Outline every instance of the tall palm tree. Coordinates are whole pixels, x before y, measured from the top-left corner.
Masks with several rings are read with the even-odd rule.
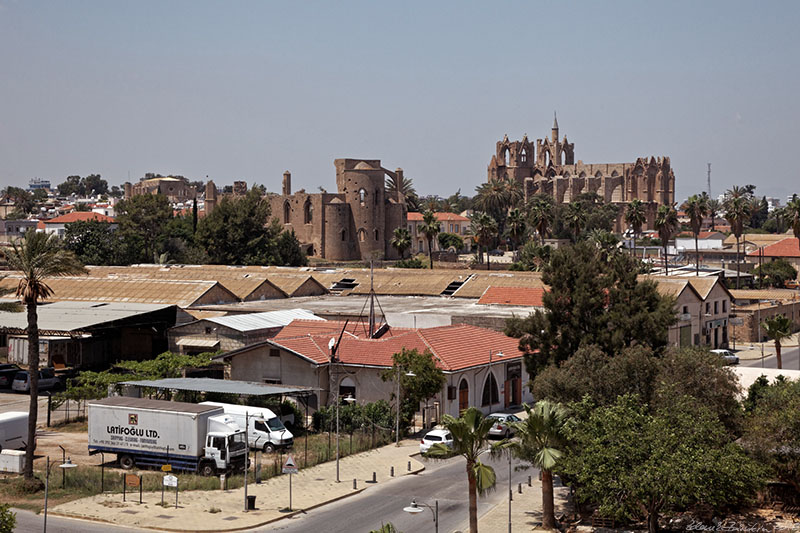
[[[671,205],[660,205],[657,211],[654,223],[655,228],[659,235],[664,251],[664,255],[665,275],[668,275],[668,240],[672,237],[679,227],[679,223],[675,207]]]
[[[694,234],[696,257],[696,276],[699,276],[699,255],[698,236],[701,229],[704,218],[707,214],[708,210],[706,202],[702,195],[691,195],[682,207],[690,219],[690,225]]]
[[[723,205],[725,218],[729,224],[736,238],[737,246],[736,258],[737,274],[737,280],[736,284],[737,290],[740,286],[740,241],[745,225],[749,219],[751,213],[748,200],[744,192],[737,186],[735,186],[727,192]]]
[[[10,269],[18,272],[21,276],[15,293],[27,311],[28,370],[30,385],[30,401],[24,475],[26,479],[32,479],[38,409],[39,337],[37,307],[38,303],[52,295],[52,289],[47,285],[46,280],[55,277],[82,274],[87,271],[73,253],[62,248],[61,242],[56,235],[34,232],[25,232],[24,238],[11,244],[10,248],[2,252]]]
[[[474,207],[478,210],[497,216],[505,210],[508,206],[508,191],[504,179],[492,179],[476,187],[476,191],[477,195],[474,199]]]
[[[539,236],[540,244],[543,245],[545,237],[552,222],[554,217],[553,212],[553,205],[552,200],[548,197],[544,197],[537,195],[530,204],[528,215],[531,226],[535,228]]]
[[[388,196],[396,194],[398,191],[402,193],[408,204],[410,197],[416,197],[416,192],[413,184],[413,180],[404,176],[401,178],[397,178],[393,176],[387,176],[385,183],[385,194]]]
[[[774,341],[776,352],[777,368],[782,370],[782,357],[781,355],[782,341],[792,336],[792,323],[790,319],[783,315],[776,315],[762,322],[765,333],[768,337]]]
[[[515,257],[518,248],[524,237],[527,229],[525,219],[521,212],[518,208],[512,208],[508,214],[506,226],[506,233],[513,243]]]
[[[425,235],[428,245],[428,249],[430,264],[430,268],[433,269],[433,265],[432,254],[434,241],[440,232],[441,228],[439,221],[437,220],[433,211],[428,210],[423,213],[423,223],[418,228],[419,231]]]
[[[711,219],[711,231],[715,231],[715,219],[722,209],[720,201],[714,198],[709,198],[706,202],[707,207],[708,215]]]
[[[496,475],[492,467],[482,463],[479,457],[485,450],[488,444],[489,432],[494,423],[493,419],[484,417],[476,407],[470,407],[462,412],[461,416],[457,419],[449,415],[443,415],[442,424],[451,434],[453,438],[453,446],[452,450],[441,443],[436,443],[429,449],[428,457],[446,458],[454,453],[463,456],[466,460],[466,470],[468,482],[469,500],[469,523],[470,533],[478,533],[477,504],[477,496],[485,494],[495,488]]]
[[[523,405],[528,415],[526,420],[513,424],[517,432],[518,441],[511,441],[505,445],[514,456],[529,463],[535,467],[541,469],[542,478],[543,517],[542,524],[543,529],[555,529],[554,496],[552,471],[563,454],[563,449],[566,444],[566,439],[564,431],[570,419],[568,409],[561,404],[545,400],[539,400],[532,408],[526,404]]]
[[[405,259],[405,253],[412,245],[411,235],[407,228],[401,227],[396,227],[393,233],[393,237],[390,244],[397,250],[400,255],[401,259]]]
[[[642,228],[646,220],[645,205],[640,199],[633,199],[627,206],[625,214],[625,221],[633,230],[634,234],[633,243],[633,256],[636,257],[636,240],[641,233]]]
[[[577,242],[581,231],[586,223],[586,213],[580,203],[576,202],[572,202],[566,206],[565,223],[573,230],[575,242]]]
[[[487,265],[487,270],[490,270],[490,260],[489,247],[498,233],[498,225],[494,218],[488,214],[480,211],[474,211],[470,217],[471,222],[470,226],[470,230],[479,248],[479,254],[482,259],[482,249],[485,248],[487,251],[486,257]]]

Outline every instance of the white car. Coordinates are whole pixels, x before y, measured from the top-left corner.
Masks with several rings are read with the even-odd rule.
[[[39,390],[45,390],[57,388],[61,385],[60,379],[55,374],[53,368],[44,368],[39,371],[39,377],[38,386]],[[12,390],[18,392],[29,392],[30,390],[29,376],[27,371],[19,371],[16,375],[12,383]]]
[[[495,423],[489,431],[489,436],[495,437],[508,438],[512,436],[515,432],[512,423],[520,422],[522,420],[515,415],[506,413],[493,413],[486,417],[495,419]]]
[[[715,349],[710,352],[719,356],[729,365],[734,365],[739,364],[739,357],[729,350],[725,349]]]
[[[420,446],[420,453],[424,454],[435,444],[440,443],[452,449],[453,445],[453,438],[449,431],[445,429],[433,429],[426,434],[421,441]]]

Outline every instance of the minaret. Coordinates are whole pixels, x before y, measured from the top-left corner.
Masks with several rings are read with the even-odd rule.
[[[553,126],[551,130],[551,139],[554,143],[558,141],[559,132],[559,128],[557,120],[556,112],[554,110],[554,121]]]

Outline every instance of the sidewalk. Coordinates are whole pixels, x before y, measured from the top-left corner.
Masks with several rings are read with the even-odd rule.
[[[396,477],[413,474],[424,470],[424,464],[409,456],[419,450],[418,440],[404,440],[399,448],[392,444],[377,449],[340,459],[340,483],[336,483],[336,462],[332,461],[302,470],[292,477],[292,512],[287,510],[289,503],[289,475],[281,475],[257,485],[252,482],[248,484],[248,495],[256,497],[256,511],[244,512],[244,488],[226,491],[191,491],[179,494],[178,508],[176,510],[174,489],[165,493],[165,501],[170,506],[160,507],[161,493],[146,492],[143,497],[143,504],[138,504],[138,493],[128,495],[127,502],[122,502],[122,494],[103,494],[66,503],[50,509],[50,513],[55,515],[94,520],[129,526],[168,531],[229,531],[253,528],[360,492],[371,486],[372,472],[376,472],[377,484],[391,480],[389,468],[394,467]],[[352,487],[354,478],[358,488]],[[407,470],[410,461],[411,471]]]
[[[534,479],[530,488],[524,482],[522,486],[522,494],[518,494],[518,485],[513,486],[513,499],[511,503],[511,531],[516,532],[547,531],[541,528],[542,514],[542,499],[541,482]],[[507,487],[497,488],[507,494],[504,501],[482,516],[479,520],[478,528],[481,533],[507,533],[509,520]],[[560,484],[556,479],[554,482],[555,516],[567,512],[567,501],[568,489]],[[468,519],[462,524],[461,531],[469,531]]]

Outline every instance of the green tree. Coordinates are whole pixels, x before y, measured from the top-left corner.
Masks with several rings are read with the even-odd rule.
[[[506,234],[512,243],[515,257],[518,248],[524,239],[526,234],[527,228],[525,218],[519,208],[510,209],[507,217],[506,230]]]
[[[737,268],[737,275],[736,288],[739,289],[740,283],[740,240],[743,233],[744,227],[750,216],[749,201],[746,191],[738,186],[735,186],[726,192],[725,198],[723,203],[724,215],[729,224],[737,242],[736,262]]]
[[[662,205],[658,207],[655,219],[654,226],[659,235],[664,251],[664,259],[665,275],[668,275],[668,243],[679,227],[677,212],[673,206],[669,205]]]
[[[300,243],[295,234],[294,229],[288,231],[286,230],[280,232],[275,241],[275,251],[273,264],[284,266],[306,266],[308,263],[307,257],[302,250]]]
[[[554,208],[553,199],[549,195],[537,194],[532,198],[528,208],[528,219],[531,226],[536,229],[541,245],[543,245],[545,237],[548,235],[548,231],[554,220]]]
[[[439,234],[437,239],[439,243],[440,249],[446,250],[452,247],[457,251],[463,249],[464,245],[463,239],[458,235],[453,233],[443,232]]]
[[[483,248],[487,250],[486,258],[488,271],[490,268],[490,257],[488,250],[498,233],[498,226],[496,221],[489,214],[475,210],[470,216],[470,232],[478,246],[479,257],[481,261],[483,257],[482,252]]]
[[[781,380],[771,385],[764,383],[756,403],[746,419],[743,442],[758,460],[767,465],[778,479],[793,486],[795,490],[800,492],[800,454],[796,451],[800,450],[800,381]]]
[[[432,397],[443,389],[446,379],[442,371],[438,368],[432,354],[428,351],[421,353],[417,350],[403,348],[400,352],[393,354],[393,367],[381,372],[381,379],[385,382],[395,383],[399,375],[402,401],[400,412],[405,427],[408,425],[419,408],[420,403]],[[413,373],[415,376],[408,376],[407,373]]]
[[[745,454],[740,446],[732,442],[722,424],[707,409],[677,398],[669,409],[661,409],[651,414],[635,395],[620,396],[611,406],[596,407],[588,398],[575,406],[576,423],[565,431],[572,446],[556,470],[575,483],[577,501],[594,503],[601,514],[623,520],[646,518],[649,533],[659,531],[659,514],[668,510],[683,510],[693,504],[702,502],[714,506],[733,505],[745,502],[752,497],[763,481],[763,469]]]
[[[116,220],[119,226],[120,237],[124,240],[128,249],[132,251],[131,261],[142,262],[151,261],[154,256],[161,253],[166,239],[166,232],[167,224],[173,216],[173,211],[166,196],[160,194],[154,195],[146,194],[144,195],[136,195],[129,199],[120,201],[115,208],[117,215]]]
[[[98,196],[106,194],[109,192],[107,181],[103,179],[99,174],[90,174],[82,179],[82,187],[85,195],[90,196]]]
[[[720,201],[714,198],[708,198],[706,204],[707,202],[708,215],[711,219],[711,231],[715,231],[715,220],[722,209]],[[707,197],[707,192],[702,194]]]
[[[413,180],[404,176],[400,178],[393,176],[387,176],[385,183],[385,195],[388,197],[396,198],[396,194],[399,188],[408,205],[416,205],[418,201],[417,194],[413,185]]]
[[[87,220],[69,223],[65,225],[64,242],[64,247],[75,254],[81,263],[88,265],[116,265],[121,264],[122,244],[116,232],[109,223],[96,220]]]
[[[643,225],[646,221],[645,205],[640,199],[633,199],[627,206],[625,214],[625,221],[633,231],[633,255],[636,256],[636,240],[641,233]]]
[[[540,400],[531,408],[527,404],[523,405],[528,416],[524,421],[515,423],[518,440],[509,442],[508,447],[514,456],[529,463],[533,466],[541,469],[542,481],[543,519],[542,524],[543,529],[555,529],[555,521],[553,483],[552,472],[563,455],[566,441],[565,429],[569,421],[569,412],[563,405],[545,400]]]
[[[541,271],[550,260],[552,249],[549,245],[540,245],[535,239],[531,238],[519,251],[518,256],[518,261],[512,264],[510,270],[525,271]]]
[[[437,220],[434,212],[430,210],[426,210],[423,214],[423,223],[418,228],[419,231],[424,234],[428,245],[428,252],[430,263],[430,269],[434,268],[432,256],[433,247],[433,243],[441,229],[439,221]]]
[[[573,242],[577,242],[579,238],[581,231],[585,226],[586,222],[586,213],[583,206],[577,202],[572,202],[566,206],[566,211],[564,217],[565,222],[572,231]]]
[[[691,195],[683,205],[683,209],[690,219],[690,225],[694,234],[695,246],[695,250],[696,276],[699,276],[699,266],[700,258],[699,253],[698,236],[700,232],[704,218],[708,213],[707,203],[702,195]]]
[[[532,376],[549,363],[558,364],[567,359],[583,344],[595,344],[607,355],[617,354],[625,347],[635,345],[647,346],[659,353],[666,347],[668,327],[676,321],[672,299],[660,296],[654,281],[637,281],[638,270],[635,258],[616,251],[606,259],[601,252],[589,243],[581,242],[570,247],[560,248],[554,251],[549,263],[543,268],[542,281],[550,289],[543,294],[544,311],[537,311],[526,318],[512,318],[507,321],[506,334],[520,338],[520,349],[526,352],[525,361],[529,372]]]
[[[441,443],[436,443],[429,449],[428,457],[448,458],[454,453],[465,458],[468,483],[469,505],[469,527],[470,533],[478,533],[477,496],[482,495],[494,489],[496,482],[496,475],[492,467],[482,463],[479,456],[486,450],[489,437],[489,431],[495,422],[490,418],[485,418],[476,407],[468,407],[457,419],[446,413],[443,417],[442,424],[451,434],[453,438],[453,450]]]
[[[782,288],[785,286],[785,282],[797,279],[798,272],[786,259],[780,258],[773,261],[768,262],[754,269],[753,274],[758,280],[760,287],[763,281],[769,286],[773,287]]]
[[[64,196],[69,196],[73,195],[78,196],[85,196],[85,186],[82,182],[81,177],[76,175],[72,175],[67,177],[65,181],[57,186],[59,195]]]
[[[792,200],[786,205],[787,217],[791,220],[790,224],[794,235],[800,242],[800,197],[796,194],[794,194]]]
[[[15,294],[26,308],[27,312],[28,369],[30,385],[30,397],[28,427],[24,473],[26,479],[33,479],[33,464],[36,441],[35,437],[38,411],[39,335],[37,309],[38,303],[52,295],[52,290],[47,284],[48,278],[81,274],[87,271],[73,253],[62,248],[62,244],[57,235],[28,231],[20,241],[11,243],[11,247],[2,251],[5,260],[11,270],[18,271],[21,277]]]
[[[762,322],[762,327],[766,335],[774,341],[776,352],[777,369],[782,369],[782,356],[781,352],[782,346],[782,342],[786,339],[792,336],[792,321],[784,315],[775,315]]]

